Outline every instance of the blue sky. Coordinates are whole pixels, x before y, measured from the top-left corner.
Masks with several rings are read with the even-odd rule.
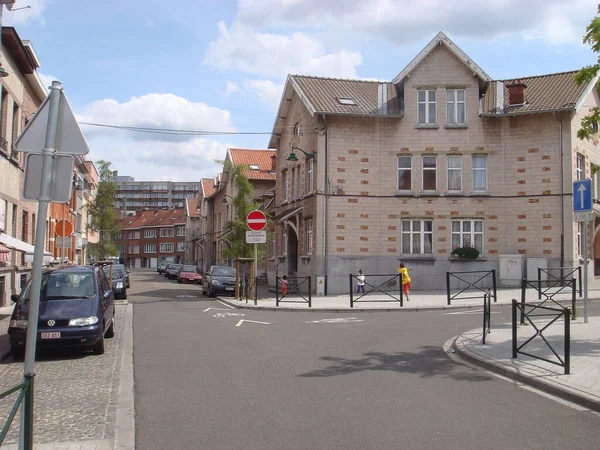
[[[100,124],[203,131],[268,133],[263,135],[183,136],[128,132],[97,127],[81,126],[91,150],[88,159],[110,161],[114,170],[139,180],[195,181],[218,174],[220,167],[213,160],[225,158],[226,147],[266,148],[287,73],[346,78],[393,79],[440,30],[445,33],[495,80],[566,71],[595,63],[596,55],[581,42],[587,25],[597,12],[599,0],[481,0],[477,5],[471,0],[242,0],[182,0],[169,2],[154,0],[17,0],[14,8],[32,6],[18,11],[3,11],[3,26],[14,26],[21,38],[30,40],[41,62],[39,72],[48,86],[53,79],[61,81],[78,120]]]

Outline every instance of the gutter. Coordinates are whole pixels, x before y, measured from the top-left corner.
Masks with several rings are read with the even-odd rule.
[[[328,286],[328,211],[328,202],[330,190],[329,188],[328,165],[328,141],[329,129],[328,127],[325,112],[322,116],[325,126],[325,145],[324,158],[325,167],[324,169],[325,179],[324,218],[324,276],[325,280],[324,291],[324,296],[327,296]]]
[[[560,198],[561,220],[560,248],[560,267],[564,267],[565,259],[565,225],[564,202],[564,182],[563,139],[563,125],[562,120],[557,117],[555,113],[553,113],[559,124],[559,141],[560,175]]]

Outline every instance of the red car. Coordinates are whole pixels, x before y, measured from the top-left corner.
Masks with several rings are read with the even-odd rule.
[[[198,272],[196,266],[190,265],[183,265],[178,275],[178,283],[186,283],[184,282],[198,283],[198,284],[202,282],[202,276]]]

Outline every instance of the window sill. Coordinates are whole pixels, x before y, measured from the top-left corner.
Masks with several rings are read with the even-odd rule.
[[[403,261],[411,261],[409,260],[418,261],[435,261],[436,257],[432,254],[401,254],[399,259]]]
[[[464,195],[473,197],[477,196],[481,196],[488,197],[491,195],[489,192],[485,191],[486,192],[482,191],[479,192],[477,191],[473,192],[469,193],[471,194],[466,194]]]
[[[312,256],[311,254],[307,255],[300,255],[300,259],[305,260],[309,260]]]
[[[453,262],[457,261],[462,262],[483,262],[487,261],[487,257],[469,258],[465,258],[455,257],[449,256],[449,261]]]
[[[285,254],[280,254],[282,255],[278,255],[277,258],[282,259],[284,259],[288,256]]]
[[[431,190],[424,190],[426,191],[422,191],[419,195],[418,193],[417,196],[424,197],[436,197],[441,196],[440,192]]]
[[[448,123],[444,125],[444,128],[449,129],[467,129],[468,127],[469,126],[465,123],[466,124],[458,124]]]
[[[417,129],[439,129],[439,125],[437,124],[416,124],[415,127]]]
[[[396,191],[395,195],[397,196],[408,197],[414,197],[415,195],[416,194],[412,191]]]

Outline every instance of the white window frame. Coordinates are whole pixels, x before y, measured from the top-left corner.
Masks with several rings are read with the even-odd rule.
[[[460,88],[458,89],[447,89],[446,93],[447,95],[446,123],[454,125],[466,125],[466,92],[464,88]],[[459,105],[462,105],[463,109],[464,121],[458,121],[458,115]],[[462,93],[462,100],[458,100],[459,92]],[[451,101],[450,97],[451,97],[450,93],[452,93],[453,98]],[[451,114],[447,113],[451,112]]]
[[[488,172],[487,174],[488,160],[487,155],[472,155],[472,188],[474,192],[488,192]],[[476,186],[476,178],[475,174],[479,172],[483,172],[484,186]],[[475,161],[480,159],[485,161],[485,167],[479,168],[475,167]]]
[[[177,251],[180,252],[185,250],[185,242],[181,241],[179,242],[177,242]]]
[[[174,228],[161,228],[160,231],[160,237],[174,237]]]
[[[128,251],[129,254],[139,254],[139,245],[135,245],[133,246],[129,246]]]
[[[177,229],[177,236],[182,237],[180,236],[185,236],[185,226],[178,226]]]
[[[396,186],[398,191],[407,192],[412,190],[412,156],[398,155],[397,158],[397,184]],[[400,188],[400,172],[408,171],[410,174],[410,186],[407,188]],[[406,160],[410,161],[408,167],[401,167],[400,164],[401,161],[406,161]]]
[[[464,247],[467,245],[475,248],[479,250],[480,254],[483,254],[484,248],[484,220],[480,219],[457,219],[452,220],[451,229],[451,251],[458,247]],[[477,235],[481,237],[481,249],[475,244]],[[476,224],[480,224],[480,231],[476,231]],[[469,230],[464,230],[465,226],[469,222]],[[458,230],[455,230],[455,224],[458,224]]]
[[[308,255],[312,255],[313,245],[313,222],[312,218],[306,220],[306,254]]]
[[[156,238],[157,236],[156,229],[148,229],[144,230],[144,238]]]
[[[305,190],[306,193],[310,193],[313,191],[314,175],[314,160],[313,158],[309,158],[306,162],[307,166],[307,178]]]
[[[174,244],[172,243],[160,243],[160,252],[163,253],[170,253],[174,252]]]
[[[449,155],[447,158],[447,190],[450,192],[462,192],[462,155]],[[458,182],[459,186],[458,189],[453,189],[451,186],[451,174],[456,174],[457,172],[458,176]],[[459,161],[458,167],[451,167],[451,161]]]
[[[437,190],[437,156],[433,155],[422,155],[422,190],[431,192]],[[426,172],[434,172],[434,187],[425,189],[425,178]],[[429,160],[434,160],[435,166],[433,167],[425,167],[425,160],[431,161]]]
[[[282,173],[282,191],[283,189],[282,196],[282,201],[287,203],[288,199],[288,172],[289,171],[285,170]]]
[[[145,254],[149,254],[156,253],[156,244],[145,244],[144,247],[144,252]]]
[[[417,123],[420,125],[437,125],[437,91],[434,89],[417,89],[417,102],[418,106],[417,115]],[[423,107],[424,113],[424,121],[421,121],[421,114],[420,112]],[[434,109],[433,114],[431,113],[430,108],[432,105]],[[424,99],[421,99],[421,93],[424,93]]]
[[[292,193],[291,191],[292,197],[292,199],[296,199],[298,194],[297,190],[296,189],[296,176],[297,176],[296,172],[296,168],[292,168],[291,173],[291,187]]]
[[[401,225],[401,250],[402,254],[433,254],[433,220],[427,219],[416,219],[414,220],[402,220]],[[430,251],[426,252],[426,238],[428,235],[430,239]],[[408,248],[408,252],[404,252],[404,242],[407,238]],[[415,239],[418,239],[419,251],[415,250]],[[426,230],[426,223],[429,223],[429,230]],[[418,227],[415,225],[418,223]]]
[[[584,180],[585,176],[585,156],[579,153],[577,153],[576,158],[576,181]]]

